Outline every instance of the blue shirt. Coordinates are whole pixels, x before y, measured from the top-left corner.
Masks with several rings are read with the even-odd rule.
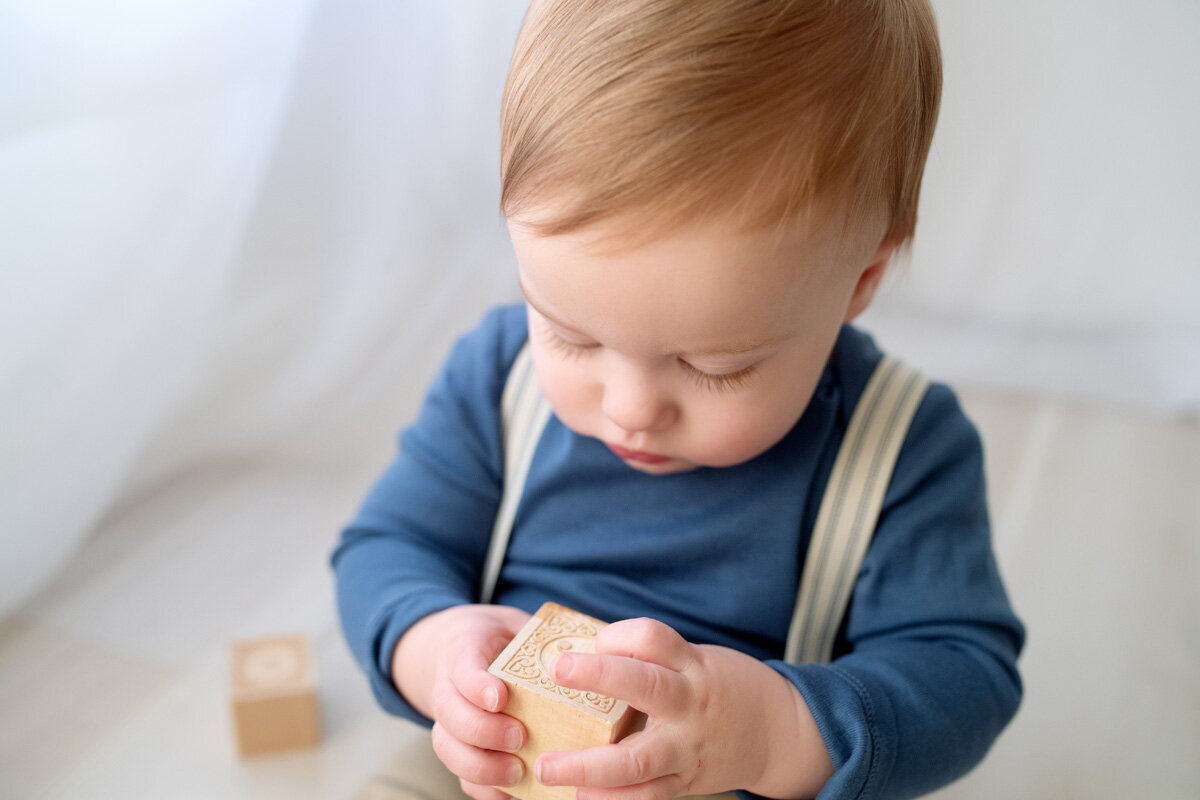
[[[1017,709],[1022,689],[1016,667],[1024,631],[1010,608],[991,550],[981,443],[948,387],[934,383],[921,402],[899,455],[875,534],[863,562],[830,665],[788,665],[781,660],[805,555],[820,500],[851,414],[881,354],[867,335],[847,325],[841,332],[809,406],[792,430],[770,450],[741,465],[654,477],[631,469],[598,441],[576,435],[552,416],[536,449],[494,601],[533,612],[548,599],[608,621],[648,615],[669,625],[690,641],[732,647],[766,662],[796,685],[812,712],[837,770],[820,798],[910,797],[946,784],[976,764]],[[384,709],[428,724],[395,689],[390,676],[390,656],[400,636],[419,618],[453,605],[475,602],[501,489],[503,462],[499,405],[507,374],[527,336],[524,310],[514,306],[495,310],[458,342],[430,391],[416,421],[401,434],[399,453],[371,491],[333,554],[342,624],[348,642]]]

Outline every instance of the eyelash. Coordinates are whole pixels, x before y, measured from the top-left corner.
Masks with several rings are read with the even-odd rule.
[[[704,372],[680,358],[679,362],[691,380],[702,388],[719,392],[743,387],[756,369],[753,365],[729,374],[715,375]]]
[[[715,375],[703,371],[683,359],[678,359],[678,362],[692,382],[701,388],[718,392],[742,387],[755,372],[755,366],[753,365],[729,374]],[[561,355],[569,359],[575,359],[600,346],[595,344],[579,344],[566,340],[552,330],[546,329],[546,338],[549,345]]]
[[[595,349],[598,345],[593,344],[589,345],[579,344],[571,342],[563,338],[550,329],[545,329],[547,343],[562,355],[571,359],[580,357],[590,350]]]

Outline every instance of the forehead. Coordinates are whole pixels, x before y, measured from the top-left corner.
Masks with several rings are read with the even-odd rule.
[[[519,220],[510,220],[510,229],[520,265],[522,288],[533,307],[558,325],[631,353],[731,353],[759,347],[798,334],[819,303],[827,302],[843,269],[839,269],[840,248],[825,238],[800,231],[743,231],[730,224],[710,223],[687,226],[648,241],[629,244],[620,237],[624,227],[597,226],[568,234],[544,237]]]

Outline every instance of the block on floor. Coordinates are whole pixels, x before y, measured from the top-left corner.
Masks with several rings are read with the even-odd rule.
[[[289,636],[237,641],[231,645],[230,702],[238,750],[242,757],[317,745],[320,736],[319,707],[309,647],[306,636]]]

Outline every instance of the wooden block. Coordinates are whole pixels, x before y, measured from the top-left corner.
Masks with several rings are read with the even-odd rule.
[[[606,623],[554,603],[545,603],[489,667],[490,673],[502,679],[508,687],[508,700],[504,712],[522,721],[528,732],[527,744],[516,754],[526,766],[524,779],[516,787],[502,787],[504,791],[522,800],[575,800],[573,787],[544,787],[533,778],[533,764],[538,755],[550,751],[575,750],[616,742],[632,731],[643,716],[623,702],[606,696],[560,687],[549,678],[548,667],[561,652],[594,652],[594,638]]]
[[[230,701],[239,753],[245,756],[316,745],[319,740],[319,709],[314,677],[306,637],[298,635],[233,642],[231,649]]]

